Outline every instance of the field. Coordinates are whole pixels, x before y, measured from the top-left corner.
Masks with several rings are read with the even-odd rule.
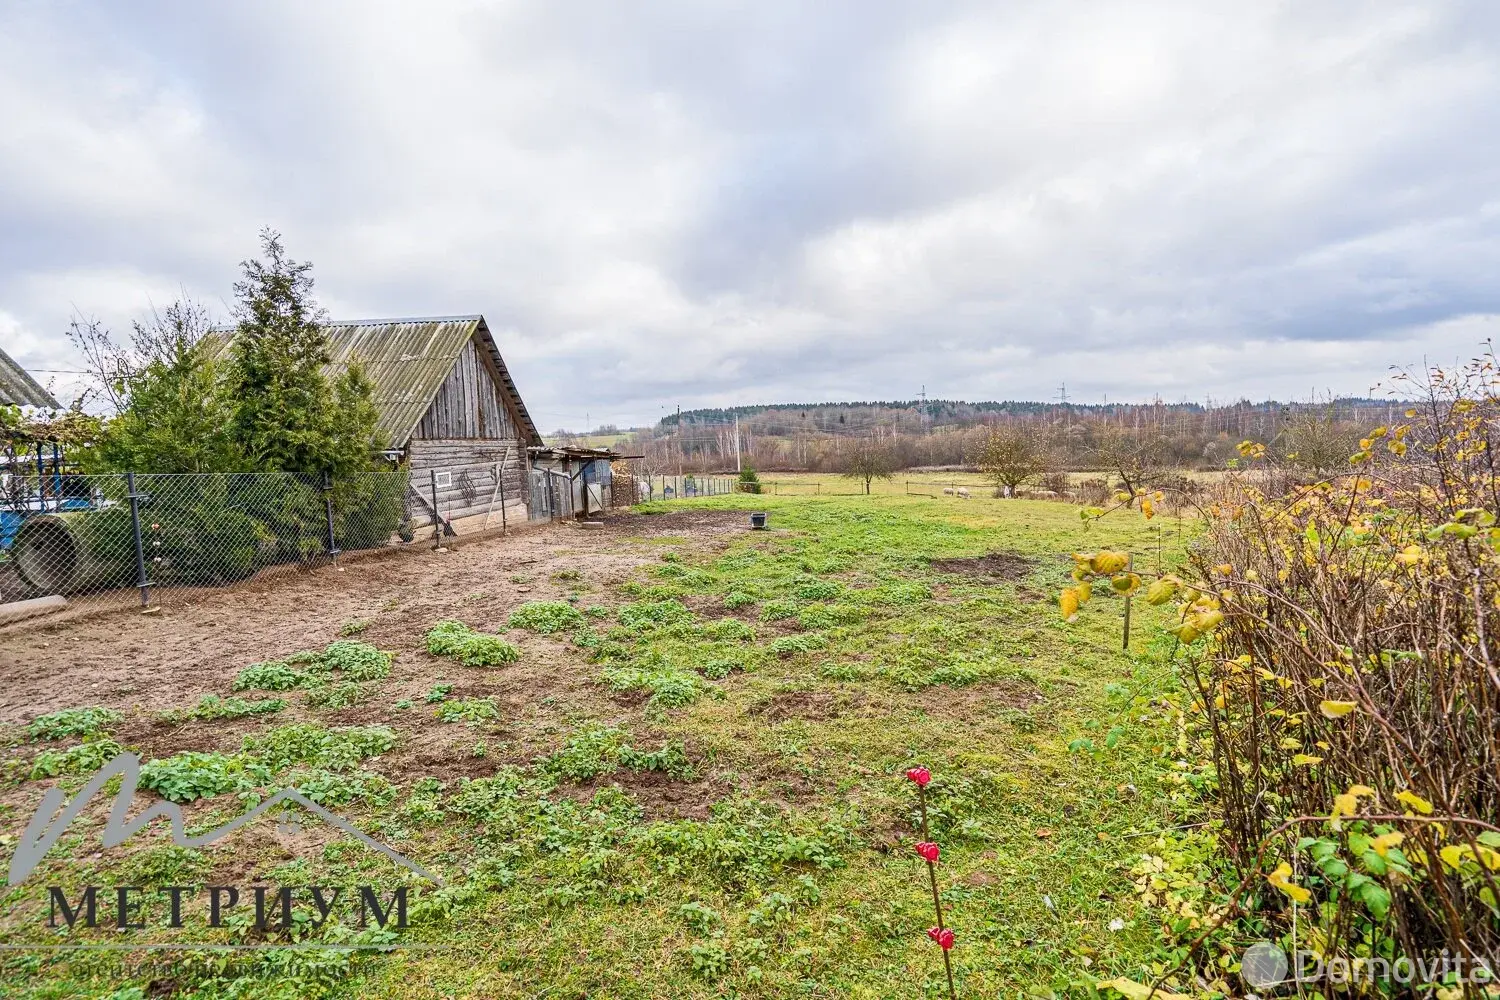
[[[902,773],[919,762],[932,769],[933,834],[944,846],[939,872],[960,996],[1090,996],[1099,977],[1143,977],[1168,956],[1132,871],[1163,829],[1197,821],[1204,767],[1179,764],[1177,689],[1154,610],[1137,601],[1130,651],[1120,650],[1123,600],[1101,594],[1070,625],[1054,604],[1077,549],[1129,548],[1140,562],[1172,561],[1181,539],[1174,519],[1160,534],[1134,514],[1085,526],[1069,504],[977,498],[736,496],[646,506],[611,516],[599,531],[563,524],[438,552],[404,553],[257,588],[221,592],[150,615],[127,613],[0,633],[0,713],[6,753],[0,831],[9,854],[47,787],[76,788],[119,747],[141,753],[144,785],[182,804],[190,831],[218,825],[280,788],[294,785],[444,880],[438,889],[315,819],[255,823],[204,849],[173,848],[161,824],[115,848],[98,844],[107,806],[97,800],[25,883],[8,891],[1,928],[6,944],[180,943],[185,951],[12,951],[2,960],[7,994],[52,997],[945,996],[925,867],[913,852],[915,791]],[[224,929],[206,929],[201,905],[175,930],[149,911],[146,930],[47,930],[48,884],[76,896],[84,885],[409,886],[411,926],[402,932],[298,921],[294,949],[275,931],[257,930],[247,897]],[[453,626],[429,642],[428,631],[447,620],[500,638],[486,641]],[[746,530],[750,508],[769,511],[771,531]],[[320,947],[393,945],[386,953]]]

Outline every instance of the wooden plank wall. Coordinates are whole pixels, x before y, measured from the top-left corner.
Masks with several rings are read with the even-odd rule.
[[[412,486],[426,503],[431,503],[433,470],[449,473],[449,483],[437,490],[439,508],[443,516],[451,520],[485,514],[495,493],[495,464],[501,462],[506,442],[469,440],[413,440],[408,453]],[[526,453],[520,441],[511,441],[501,469],[508,517],[524,520],[529,499]],[[413,524],[431,523],[426,506],[414,500],[411,504]],[[494,510],[498,519],[501,504],[496,498]]]
[[[472,337],[465,346],[414,433],[414,439],[456,439],[465,438],[512,439],[517,436],[516,427],[488,365],[480,359]]]

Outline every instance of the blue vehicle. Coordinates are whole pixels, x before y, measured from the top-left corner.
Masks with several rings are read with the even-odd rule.
[[[0,456],[0,553],[8,553],[19,530],[26,520],[40,514],[89,510],[98,507],[88,480],[80,476],[64,472],[61,455],[55,446],[50,462],[44,460],[39,446],[36,461],[18,456]]]

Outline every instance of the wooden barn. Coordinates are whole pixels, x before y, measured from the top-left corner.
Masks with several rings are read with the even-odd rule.
[[[499,516],[502,501],[515,518],[525,519],[530,496],[528,449],[544,445],[482,315],[334,322],[325,326],[335,368],[357,359],[373,384],[379,422],[392,458],[410,463],[415,514],[420,520],[435,491],[443,518],[451,520],[488,514]]]

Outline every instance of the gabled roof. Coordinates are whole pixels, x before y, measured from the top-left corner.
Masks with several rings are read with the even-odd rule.
[[[531,443],[542,444],[542,439],[506,367],[482,314],[443,317],[342,321],[325,324],[334,365],[340,367],[357,358],[374,385],[374,401],[380,414],[378,426],[394,447],[404,445],[412,435],[470,338],[476,337],[481,356],[487,353],[500,377],[499,386],[519,417],[518,429]]]
[[[407,444],[469,340],[476,337],[480,353],[489,357],[499,375],[499,388],[518,416],[518,429],[530,444],[540,445],[544,441],[528,412],[481,314],[436,317],[334,321],[324,324],[334,368],[343,368],[352,360],[358,360],[374,387],[374,402],[379,413],[377,428],[394,448]],[[234,336],[233,326],[222,329],[225,346]]]
[[[0,405],[11,405],[30,406],[53,409],[61,409],[59,402],[28,373],[0,348]]]

